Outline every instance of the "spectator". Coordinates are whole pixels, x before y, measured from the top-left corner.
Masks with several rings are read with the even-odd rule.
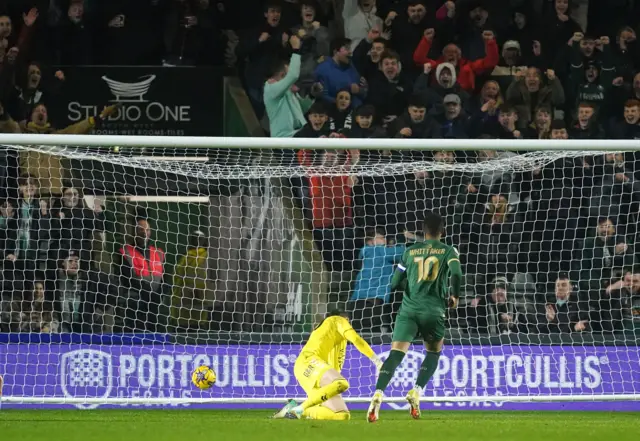
[[[526,72],[527,66],[523,61],[521,53],[521,47],[519,41],[509,40],[504,43],[500,60],[491,73],[491,78],[497,82],[502,90],[507,90],[513,81],[517,80],[521,76],[521,72]]]
[[[379,35],[382,35],[378,29],[374,28],[369,33],[367,37],[360,42],[353,53],[353,63],[357,71],[370,83],[373,76],[378,73],[382,54],[388,49],[388,41]]]
[[[595,309],[594,314],[597,320],[594,320],[595,330],[600,330],[604,332],[611,332],[624,331],[626,323],[631,319],[631,312],[632,298],[636,296],[640,293],[640,275],[629,272],[627,272],[622,278],[608,285],[605,289],[600,292],[600,296],[595,303]]]
[[[57,310],[61,319],[61,332],[101,333],[105,311],[113,306],[114,297],[111,291],[111,284],[108,275],[94,270],[83,270],[82,267],[88,268],[90,265],[81,263],[81,253],[75,250],[62,249],[59,254],[59,267],[56,284],[56,296]]]
[[[519,120],[519,115],[517,112],[515,107],[508,104],[503,104],[499,106],[497,123],[496,123],[489,119],[483,126],[482,132],[491,134],[494,137],[500,139],[521,139],[523,136],[520,130],[517,129],[517,124]],[[491,104],[487,104],[488,111]]]
[[[31,284],[31,288],[30,309],[32,311],[38,311],[42,312],[46,311],[51,312],[54,310],[54,305],[53,296],[48,295],[45,288],[45,284],[42,280],[37,280]]]
[[[637,208],[635,208],[640,201],[640,182],[636,181],[632,172],[626,169],[624,155],[623,153],[604,155],[604,161],[600,161],[594,169],[593,178],[593,188],[590,194],[591,198],[583,205],[588,205],[590,215],[594,217],[607,216],[617,218],[617,224],[628,226],[628,230],[623,233],[628,234],[635,234],[634,219]]]
[[[172,322],[182,331],[207,328],[209,319],[208,309],[212,309],[208,304],[207,286],[208,254],[208,241],[206,236],[201,230],[196,230],[191,235],[187,252],[178,262],[173,280],[173,292],[171,306],[171,312]]]
[[[28,301],[22,302],[24,313],[20,324],[22,332],[49,333],[60,333],[60,323],[54,315],[53,301],[52,297],[47,295],[44,282],[40,281],[30,284],[31,290]]]
[[[637,37],[635,31],[630,26],[623,26],[618,32],[616,37],[615,56],[616,75],[622,77],[625,83],[631,82],[635,73],[640,71],[640,46],[637,42]]]
[[[463,57],[460,48],[454,44],[449,44],[444,48],[442,57],[436,60],[428,58],[435,35],[435,30],[431,28],[426,30],[424,35],[414,53],[413,61],[418,65],[422,66],[427,63],[430,64],[433,72],[437,72],[438,65],[445,62],[452,64],[456,68],[457,81],[462,89],[471,92],[475,89],[475,84],[476,76],[492,71],[499,61],[499,57],[497,44],[492,31],[486,31],[482,34],[485,45],[485,57],[472,61]]]
[[[582,62],[580,51],[580,42],[584,36],[580,33],[576,33],[572,38],[571,63],[571,73],[572,91],[576,98],[576,103],[582,103],[586,102],[592,104],[598,115],[598,118],[601,122],[605,118],[608,112],[608,106],[611,99],[611,88],[615,85],[620,86],[623,82],[622,76],[614,79],[615,73],[615,68],[609,44],[609,37],[600,37],[602,56],[602,61],[592,60],[586,64]]]
[[[265,22],[257,28],[247,31],[241,37],[236,51],[239,62],[244,65],[244,74],[243,79],[247,94],[253,105],[257,118],[261,119],[264,113],[263,86],[265,77],[273,77],[275,69],[268,70],[274,59],[284,58],[285,47],[289,40],[288,30],[281,22],[281,3],[276,0],[271,0],[265,3],[264,12]],[[291,84],[298,80],[299,68],[300,59],[297,63],[295,79]]]
[[[360,76],[351,61],[352,53],[350,47],[350,41],[346,39],[335,39],[331,45],[332,57],[327,59],[316,68],[316,81],[322,85],[323,91],[323,99],[329,102],[334,103],[340,90],[348,90],[351,92],[353,105],[357,107],[362,103],[362,99],[366,96],[367,87],[366,80]]]
[[[612,130],[613,137],[617,139],[640,139],[640,101],[632,99],[624,103],[624,116],[622,121],[616,121]]]
[[[279,60],[275,63],[270,76],[264,86],[264,102],[267,115],[269,119],[270,133],[272,137],[292,137],[305,123],[303,105],[308,108],[309,103],[301,98],[297,93],[295,82],[299,79],[301,58],[297,52],[300,48],[300,41],[297,36],[293,36],[290,41],[294,52],[291,56],[289,65]]]
[[[297,84],[303,96],[308,95],[314,82],[315,70],[319,63],[323,61],[325,57],[331,56],[330,49],[330,44],[332,37],[328,29],[320,24],[316,19],[316,5],[314,1],[310,0],[305,0],[300,3],[300,11],[301,23],[292,28],[292,35],[297,35],[301,40],[301,62],[300,77]]]
[[[149,220],[144,216],[138,215],[136,219],[135,232],[133,243],[124,244],[119,250],[119,255],[116,261],[115,271],[119,276],[119,286],[121,290],[121,299],[126,305],[124,313],[116,314],[124,317],[124,332],[134,332],[147,331],[154,332],[162,330],[162,314],[160,314],[160,308],[163,303],[164,286],[163,279],[165,275],[165,252],[151,243],[152,229]]]
[[[329,116],[324,103],[322,102],[315,102],[310,108],[307,115],[308,122],[295,134],[295,137],[306,138],[313,138],[328,137],[332,132],[329,121]]]
[[[504,277],[497,277],[491,282],[492,286],[489,296],[478,296],[473,299],[467,307],[467,318],[469,327],[479,333],[493,336],[527,332],[527,323],[524,314],[520,313],[517,307],[509,298],[509,285],[508,280]]]
[[[440,126],[440,130],[438,138],[455,138],[459,139],[472,137],[475,132],[471,118],[462,111],[462,102],[459,96],[455,94],[449,94],[444,97],[443,102],[444,109],[442,113],[434,115],[434,119]]]
[[[164,30],[165,56],[163,64],[172,66],[177,65],[211,65],[216,57],[208,52],[213,52],[215,39],[214,16],[214,8],[208,0],[186,0],[178,2],[170,2],[164,15],[166,24]]]
[[[519,117],[518,129],[523,129],[531,124],[535,109],[539,106],[546,106],[554,109],[563,105],[565,101],[565,97],[564,90],[559,80],[556,76],[554,70],[547,70],[545,74],[549,82],[549,86],[543,86],[543,81],[541,72],[536,68],[529,68],[524,75],[520,71],[517,75],[517,80],[512,83],[506,93],[506,100],[515,106]]]
[[[4,273],[5,281],[12,282],[14,290],[20,291],[26,282],[34,280],[37,263],[40,259],[41,255],[40,241],[48,238],[50,227],[50,221],[49,204],[43,199],[37,200],[38,185],[34,178],[28,175],[20,177],[18,183],[20,196],[16,208],[16,222],[10,224],[17,227],[17,231],[7,231],[7,235],[16,239],[10,244],[15,244],[15,248],[5,250]]]
[[[400,61],[398,54],[388,51],[381,55],[380,64],[380,70],[370,78],[367,102],[375,107],[377,114],[384,120],[389,120],[402,114],[408,103],[409,98],[412,94],[413,85],[403,71],[403,66]]]
[[[585,239],[583,244],[578,249],[579,251],[573,264],[575,272],[580,274],[580,286],[582,290],[598,292],[602,288],[605,281],[609,280],[618,272],[625,268],[633,267],[633,258],[632,249],[627,242],[624,236],[616,234],[616,228],[613,220],[604,216],[599,218],[595,232]]]
[[[353,218],[352,188],[357,182],[356,176],[344,175],[338,176],[310,175],[309,180],[309,190],[314,240],[321,251],[324,259],[329,268],[338,271],[343,269],[345,264],[348,268],[353,260],[354,247]],[[320,153],[317,166],[312,155],[306,151],[302,151],[300,157],[301,165],[307,167],[316,166],[329,168],[339,166],[348,168],[353,165],[357,164],[359,157],[355,152],[342,152],[328,151]]]
[[[496,81],[490,80],[485,82],[480,92],[479,96],[472,98],[468,106],[470,114],[477,119],[479,124],[489,127],[495,126],[498,122],[498,109],[504,102],[499,85]]]
[[[72,0],[69,4],[66,15],[57,26],[53,29],[51,33],[53,49],[53,54],[51,58],[54,64],[66,66],[87,65],[92,63],[92,48],[94,40],[95,31],[93,20],[85,16],[84,1]]]
[[[569,130],[569,137],[573,139],[604,139],[605,135],[604,131],[597,119],[595,105],[589,102],[582,102],[578,105],[577,116],[577,120]]]
[[[9,105],[9,113],[15,116],[18,121],[24,124],[23,121],[29,119],[35,107],[39,104],[48,105],[52,103],[54,96],[58,94],[61,87],[65,79],[64,73],[60,70],[56,70],[53,81],[48,84],[43,84],[42,77],[42,67],[37,63],[31,62],[27,68],[26,81],[18,83],[15,88],[14,96],[8,97],[9,103],[15,103],[13,106]]]
[[[569,139],[568,131],[564,120],[558,119],[554,119],[551,124],[551,139]]]
[[[385,321],[383,307],[391,303],[390,281],[394,268],[394,264],[398,262],[405,249],[404,245],[396,246],[390,246],[383,230],[377,229],[368,233],[365,245],[360,251],[359,259],[362,265],[355,282],[355,287],[350,299],[350,309],[352,313],[352,321],[354,328],[360,331],[380,332]],[[386,320],[389,324],[392,320]]]
[[[407,111],[395,120],[389,126],[389,135],[398,138],[434,138],[439,137],[440,133],[439,127],[436,121],[426,113],[426,103],[418,96],[413,95],[409,100]],[[410,151],[408,156],[413,156]],[[415,156],[420,156],[417,152]]]
[[[424,99],[427,104],[428,113],[435,114],[442,113],[444,109],[443,100],[446,95],[454,94],[460,97],[464,109],[469,104],[470,96],[467,92],[463,90],[457,82],[457,76],[455,68],[453,64],[445,62],[438,65],[434,78],[435,82],[430,85],[429,75],[432,69],[429,63],[424,65],[424,72],[420,75],[416,81],[414,89],[415,94],[419,95]]]
[[[20,332],[22,328],[29,325],[29,318],[23,310],[22,291],[9,290],[0,297],[0,329],[3,332]]]
[[[16,235],[18,231],[18,228],[15,208],[10,200],[6,199],[0,203],[0,249],[2,253],[2,258],[3,262],[10,255],[14,253],[16,248]]]
[[[503,41],[503,55],[506,42],[511,41],[518,43],[518,51],[523,61],[525,66],[532,65],[542,70],[546,67],[546,58],[542,54],[542,41],[544,41],[544,34],[536,20],[535,14],[525,5],[521,7],[512,8],[512,20],[506,30],[499,36],[502,43]]]
[[[101,204],[96,204],[94,210],[89,209],[80,190],[71,186],[67,186],[63,188],[63,194],[61,199],[58,204],[54,205],[51,210],[51,237],[59,243],[53,245],[54,250],[61,249],[63,242],[70,242],[74,241],[80,245],[79,251],[81,262],[89,264],[91,257],[93,234],[96,231],[104,231],[104,215]]]
[[[567,274],[559,274],[554,283],[555,289],[551,299],[543,306],[539,304],[536,315],[530,319],[532,332],[547,334],[568,333],[576,333],[589,332],[591,329],[588,301],[580,300],[579,295],[574,292],[574,288]]]
[[[381,126],[374,125],[375,115],[375,109],[370,105],[363,105],[354,112],[355,124],[350,129],[345,131],[344,134],[349,138],[382,138],[386,137],[386,132]],[[367,154],[372,157],[372,151],[365,152],[360,155]]]
[[[484,214],[476,214],[472,227],[469,248],[469,261],[472,265],[469,272],[480,276],[480,281],[485,277],[489,278],[498,274],[512,275],[525,265],[521,258],[527,253],[520,253],[520,246],[524,245],[522,238],[522,220],[516,211],[516,204],[509,204],[508,197],[505,193],[499,194],[491,194],[487,202]]]
[[[353,117],[352,112],[352,100],[350,90],[340,90],[336,97],[335,103],[330,114],[330,127],[332,132],[341,132],[350,129],[352,125],[352,121]]]
[[[351,51],[355,49],[362,39],[365,39],[371,29],[383,29],[383,20],[376,15],[377,10],[376,5],[376,0],[344,0],[342,15],[344,23],[344,33],[348,42],[344,41],[344,46]]]
[[[385,25],[389,30],[391,46],[395,52],[399,54],[399,62],[412,81],[422,71],[421,67],[417,69],[413,62],[413,55],[414,49],[418,46],[426,28],[435,27],[436,25],[428,15],[424,0],[411,0],[406,3],[406,10],[397,12],[393,10],[389,12],[385,20]]]
[[[95,117],[90,117],[86,119],[60,130],[53,128],[49,122],[49,116],[47,107],[43,104],[37,104],[31,112],[28,120],[21,123],[21,129],[23,133],[42,134],[84,134],[88,133],[95,128],[100,126],[103,121],[115,113],[119,106],[115,105],[105,107],[99,115]]]
[[[552,115],[552,109],[544,105],[537,108],[534,114],[535,116],[533,121],[523,133],[523,138],[538,139],[551,139]]]
[[[549,60],[553,60],[559,58],[563,48],[567,41],[577,32],[583,31],[578,24],[570,17],[571,13],[571,4],[570,0],[554,0],[554,6],[553,10],[549,11],[544,21],[546,25],[544,34],[546,37],[543,44]]]

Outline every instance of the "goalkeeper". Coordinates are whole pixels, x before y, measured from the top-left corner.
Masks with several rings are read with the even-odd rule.
[[[382,363],[365,340],[358,335],[349,322],[345,313],[341,311],[333,311],[320,323],[312,333],[297,359],[294,368],[294,374],[297,380],[306,393],[308,398],[299,405],[293,400],[272,417],[276,418],[330,420],[350,420],[350,414],[345,402],[340,395],[348,389],[349,383],[340,373],[345,360],[347,342],[351,342],[360,352],[371,360],[379,370]]]
[[[429,213],[425,216],[424,225],[425,241],[409,247],[404,253],[391,281],[391,289],[404,289],[404,296],[395,323],[390,354],[380,370],[376,385],[376,389],[368,411],[368,422],[377,422],[383,393],[393,376],[396,369],[401,363],[411,343],[419,335],[425,343],[427,352],[419,371],[415,386],[408,394],[406,398],[410,405],[411,416],[415,419],[420,418],[420,398],[422,390],[436,371],[444,340],[445,323],[447,306],[455,307],[459,298],[462,276],[458,250],[439,241],[445,228],[442,217],[436,213]],[[451,292],[449,296],[448,282],[450,282]]]

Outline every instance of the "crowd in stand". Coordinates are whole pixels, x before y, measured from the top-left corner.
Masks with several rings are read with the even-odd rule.
[[[52,65],[225,65],[235,67],[258,118],[272,137],[432,138],[527,139],[640,139],[640,1],[546,0],[481,1],[477,0],[255,0],[239,2],[207,0],[57,0],[28,2],[0,0],[0,132],[54,133],[46,108],[65,79],[64,69],[49,72]],[[566,158],[524,171],[466,173],[461,165],[510,160],[516,153],[487,150],[471,154],[452,152],[300,152],[295,160],[304,167],[421,161],[461,166],[454,172],[427,165],[425,171],[393,176],[315,176],[292,182],[328,271],[353,275],[349,299],[357,328],[382,332],[390,325],[400,295],[388,291],[387,280],[403,247],[420,238],[421,212],[439,210],[447,219],[447,240],[459,248],[467,277],[465,301],[450,315],[450,325],[472,334],[609,332],[629,330],[640,313],[640,256],[636,252],[640,207],[639,158],[634,153]],[[80,190],[66,183],[60,198],[40,197],[48,192],[19,165],[14,151],[4,150],[3,198],[0,207],[0,241],[4,287],[0,309],[0,331],[99,332],[166,329],[157,317],[182,314],[162,310],[168,291],[163,250],[154,246],[148,216],[138,213],[131,241],[117,246],[113,274],[99,270],[92,253],[96,236],[107,230],[101,205],[86,206]],[[203,288],[196,283],[205,245],[200,235],[194,233],[193,245],[171,284],[183,309],[195,311]],[[65,130],[70,133],[88,133],[116,110],[114,106]],[[177,329],[200,327],[207,316],[190,314]],[[191,302],[181,299],[188,290]]]
[[[314,1],[300,1],[299,20],[294,24],[286,20],[289,5],[266,1],[264,25],[240,38],[239,48],[244,56],[246,85],[257,114],[265,116],[271,137],[323,137],[441,139],[453,138],[518,139],[640,139],[640,50],[636,33],[640,18],[637,2],[551,1],[405,1],[344,0],[340,26],[322,21],[327,10]],[[300,199],[328,268],[339,272],[360,270],[350,302],[361,328],[379,330],[390,324],[396,302],[386,286],[404,232],[417,234],[421,210],[438,210],[448,218],[447,239],[460,248],[467,279],[467,301],[451,315],[451,325],[479,333],[621,331],[633,327],[633,315],[638,313],[636,245],[639,207],[637,155],[621,154],[564,158],[524,172],[516,170],[479,174],[463,164],[510,160],[516,153],[488,151],[472,154],[379,151],[366,154],[322,152],[299,154],[300,165],[310,167],[387,162],[431,161],[459,166],[456,172],[425,164],[425,171],[402,176],[368,177],[312,176],[301,181]],[[272,53],[283,55],[275,64]]]

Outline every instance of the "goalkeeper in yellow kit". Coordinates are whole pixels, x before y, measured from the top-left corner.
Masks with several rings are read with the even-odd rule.
[[[345,402],[340,395],[349,389],[349,383],[340,373],[345,360],[347,342],[351,342],[360,352],[371,360],[379,370],[382,363],[365,340],[361,338],[351,326],[345,313],[341,311],[332,311],[316,328],[312,333],[295,362],[294,373],[297,380],[307,395],[307,399],[299,405],[292,400],[272,418],[331,420],[350,420],[350,414]]]

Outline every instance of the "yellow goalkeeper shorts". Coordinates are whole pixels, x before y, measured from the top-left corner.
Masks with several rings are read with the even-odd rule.
[[[321,359],[314,354],[306,353],[301,353],[296,360],[294,367],[294,375],[300,385],[307,394],[308,395],[315,389],[320,388],[319,384],[321,377],[329,370],[334,368],[327,363],[327,362]]]

